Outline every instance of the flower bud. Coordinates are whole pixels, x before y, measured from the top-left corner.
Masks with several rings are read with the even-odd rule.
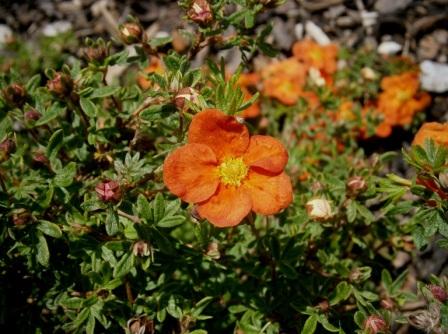
[[[176,52],[181,54],[187,51],[191,44],[191,40],[186,36],[181,33],[177,30],[172,31],[172,44],[173,48]]]
[[[385,309],[390,310],[394,309],[395,305],[394,301],[393,300],[389,298],[384,298],[386,299],[382,299],[380,302],[381,307]]]
[[[209,23],[213,20],[213,15],[209,2],[206,0],[194,0],[187,14],[190,19],[196,23],[203,26],[208,24]]]
[[[133,252],[134,256],[139,256],[141,257],[150,255],[150,249],[148,243],[142,240],[140,240],[133,244]]]
[[[99,45],[95,46],[91,46],[84,49],[83,52],[85,59],[90,62],[100,62],[104,60],[109,54],[109,52],[108,48],[104,45]]]
[[[387,325],[384,319],[381,317],[377,315],[370,315],[366,320],[364,324],[364,328],[366,332],[370,334],[374,334],[385,331],[387,329]]]
[[[129,320],[128,319],[127,325],[128,329],[131,334],[153,334],[155,331],[154,325],[154,321],[147,316],[145,315],[140,315],[142,316],[135,317]]]
[[[30,121],[36,121],[40,119],[41,115],[42,114],[35,109],[32,109],[24,113],[25,120]]]
[[[59,97],[63,97],[68,96],[70,95],[73,89],[74,85],[73,80],[66,74],[61,72],[57,72],[54,76],[53,79],[47,81],[47,88],[50,92]]]
[[[107,202],[117,202],[121,199],[122,195],[120,187],[118,183],[114,181],[110,180],[106,180],[106,181],[98,183],[96,186],[95,190],[98,196],[102,201]]]
[[[444,288],[440,287],[442,286],[434,285],[429,285],[427,288],[430,290],[434,298],[443,303],[444,302],[448,299],[448,295]]]
[[[311,67],[308,72],[308,75],[311,82],[318,87],[322,87],[325,86],[326,82],[324,78],[322,77],[321,73],[318,68]]]
[[[22,208],[15,210],[12,215],[12,221],[15,226],[23,226],[27,224],[31,221],[31,215],[26,209]]]
[[[208,246],[208,247],[206,255],[213,259],[218,260],[220,257],[219,247],[217,242],[211,242]]]
[[[443,172],[445,173],[440,173],[438,178],[439,182],[443,189],[448,190],[448,172]]]
[[[36,152],[32,158],[34,163],[38,166],[44,166],[48,167],[49,165],[49,161],[47,157],[41,152]]]
[[[347,182],[346,186],[349,193],[354,194],[358,194],[362,192],[367,189],[367,184],[363,177],[359,176],[353,176],[348,179]]]
[[[143,40],[143,31],[142,27],[138,24],[133,22],[129,22],[120,26],[119,31],[120,29],[120,36],[122,40],[125,44],[129,45],[137,43],[141,43]]]
[[[185,106],[185,101],[189,101],[193,103],[197,102],[198,98],[198,92],[192,88],[188,87],[179,90],[174,99],[174,103],[176,107],[180,110],[182,110]]]
[[[0,143],[0,163],[9,159],[10,154],[14,152],[16,147],[15,142],[11,139],[7,138],[9,139],[6,139]]]
[[[371,81],[375,80],[377,77],[377,76],[376,72],[372,69],[368,67],[365,67],[361,69],[361,74],[362,78],[366,80]]]
[[[24,87],[18,84],[14,83],[9,86],[3,89],[2,92],[3,97],[5,101],[9,106],[14,107],[21,108],[24,104],[26,101],[26,91]]]
[[[322,221],[327,220],[333,216],[331,206],[328,200],[324,199],[312,199],[306,203],[306,208],[308,216],[312,219]]]

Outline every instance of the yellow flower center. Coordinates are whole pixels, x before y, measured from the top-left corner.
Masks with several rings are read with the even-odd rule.
[[[413,93],[407,90],[398,90],[397,95],[397,100],[401,102],[404,102],[412,98],[412,94]]]
[[[242,158],[226,158],[219,166],[218,168],[221,181],[224,185],[240,186],[243,179],[247,176],[248,172],[248,167],[244,162]]]

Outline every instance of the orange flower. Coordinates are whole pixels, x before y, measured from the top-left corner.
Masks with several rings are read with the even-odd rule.
[[[238,83],[244,95],[244,102],[250,100],[253,96],[249,88],[254,88],[260,80],[260,76],[255,73],[246,73],[241,75],[239,78]],[[255,102],[248,108],[243,111],[241,116],[244,118],[253,118],[257,117],[261,114],[259,102]]]
[[[381,87],[384,91],[379,95],[378,102],[378,106],[377,110],[383,115],[384,119],[377,129],[377,135],[381,137],[386,137],[390,135],[393,126],[401,126],[410,124],[415,114],[425,109],[430,104],[431,100],[430,95],[425,92],[419,92],[419,80],[417,72],[406,72],[399,75],[395,75],[383,78],[381,82]]]
[[[352,121],[356,120],[356,115],[354,111],[354,105],[353,101],[349,100],[343,100],[339,107],[339,108],[336,115],[336,119],[342,121]]]
[[[306,81],[306,68],[296,60],[293,57],[285,60],[273,63],[266,67],[261,73],[263,81],[263,95],[274,98],[286,105],[293,105],[296,103],[303,92],[303,87]]]
[[[156,73],[160,74],[164,72],[164,68],[162,63],[160,59],[152,56],[150,64],[142,71],[147,74],[152,73]],[[140,87],[144,90],[151,88],[153,83],[149,80],[148,79],[146,75],[142,74],[139,74],[137,78],[137,82]]]
[[[172,193],[178,196],[185,202],[197,204],[197,210],[200,216],[207,219],[213,224],[219,227],[226,227],[238,225],[251,211],[265,215],[274,214],[287,207],[292,202],[292,188],[290,179],[283,171],[288,159],[287,151],[279,141],[269,136],[254,135],[250,137],[246,126],[238,122],[235,117],[226,115],[217,109],[208,109],[194,116],[189,129],[187,144],[177,149],[166,158],[163,168],[164,183]]]
[[[322,72],[322,74],[331,75],[336,71],[337,67],[337,57],[338,49],[337,45],[333,44],[322,46],[311,40],[306,39],[302,41],[297,42],[293,45],[292,50],[294,57],[305,65],[309,68],[313,67],[316,68]]]
[[[426,139],[432,139],[436,143],[448,147],[448,123],[427,122],[423,124],[416,134],[412,143],[412,145],[418,145],[423,146]]]

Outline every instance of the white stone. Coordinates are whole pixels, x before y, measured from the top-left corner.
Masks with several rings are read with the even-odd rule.
[[[420,77],[422,88],[428,91],[438,93],[442,93],[448,91],[448,65],[427,60],[425,60],[420,64],[420,68],[421,72]]]
[[[378,53],[382,54],[383,55],[390,55],[398,53],[402,48],[402,46],[396,42],[392,41],[384,41],[379,45],[377,49]]]
[[[323,30],[313,22],[311,21],[307,21],[305,25],[305,30],[307,35],[317,42],[318,44],[323,45],[327,45],[331,43],[330,39],[329,38]]]
[[[304,28],[303,24],[301,23],[297,23],[294,28],[295,37],[299,40],[301,40],[303,38]]]
[[[13,32],[9,26],[2,24],[0,24],[0,45],[9,42],[13,37]]]
[[[72,29],[72,25],[70,22],[66,21],[55,21],[57,22],[50,23],[45,26],[42,30],[42,34],[45,36],[49,37],[53,37],[57,35],[68,31]]]

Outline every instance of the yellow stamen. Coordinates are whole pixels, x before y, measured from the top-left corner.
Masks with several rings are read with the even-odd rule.
[[[248,171],[248,167],[244,162],[242,158],[226,158],[220,165],[218,168],[219,170],[219,174],[222,183],[226,185],[239,186],[241,185],[241,183],[247,175]]]

